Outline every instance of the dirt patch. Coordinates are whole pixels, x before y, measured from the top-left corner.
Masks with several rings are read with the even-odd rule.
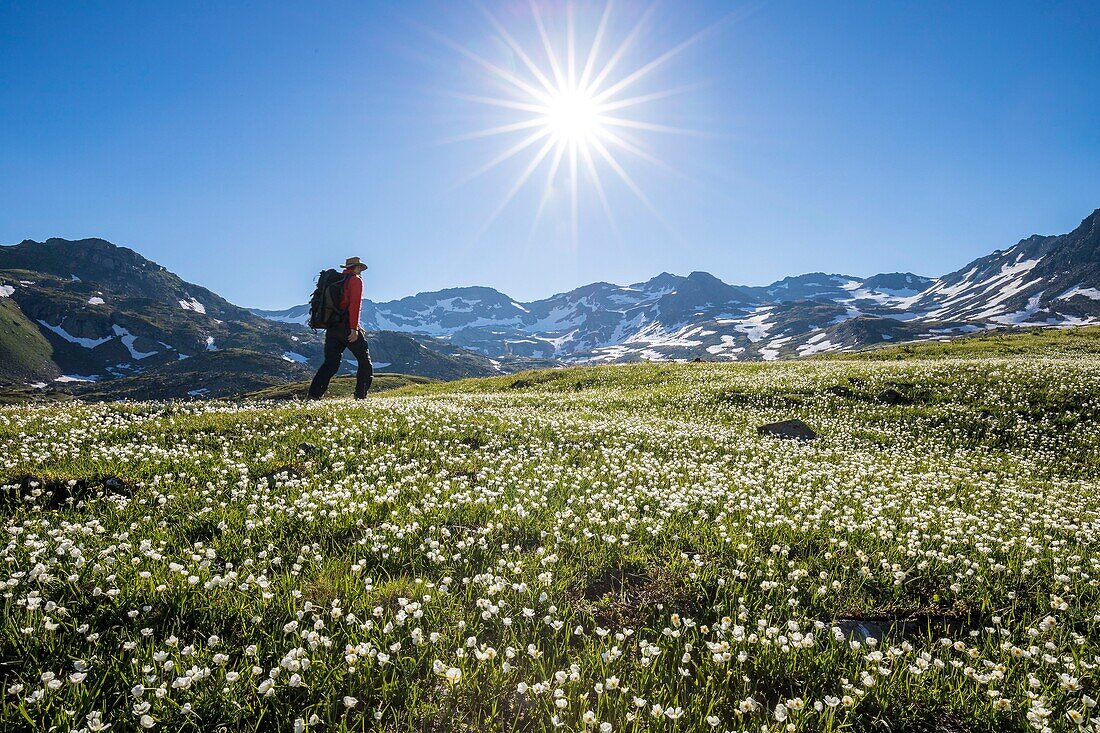
[[[481,435],[468,435],[461,438],[458,442],[465,447],[477,450],[482,448],[489,444],[490,441],[488,437]]]
[[[621,568],[609,568],[590,578],[584,586],[578,589],[575,604],[578,611],[591,615],[597,624],[607,627],[640,627],[657,609],[657,605],[678,606],[687,599],[688,594],[680,577],[662,569],[629,566]]]

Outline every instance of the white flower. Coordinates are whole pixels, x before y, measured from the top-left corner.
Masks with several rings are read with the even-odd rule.
[[[359,702],[357,698],[350,696],[344,696],[342,699],[343,705],[347,708],[352,708],[356,706]]]
[[[93,733],[104,731],[112,727],[110,723],[104,723],[102,720],[102,712],[93,712],[86,715],[87,729]]]

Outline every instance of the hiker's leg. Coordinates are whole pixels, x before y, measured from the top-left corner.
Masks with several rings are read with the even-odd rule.
[[[338,336],[333,329],[328,329],[326,333],[324,349],[324,360],[312,381],[309,391],[309,398],[313,400],[320,399],[325,393],[332,378],[339,369],[344,349],[346,345],[345,341]]]
[[[355,393],[355,397],[361,399],[365,397],[373,380],[373,366],[370,359],[369,349],[365,338],[361,336],[348,346],[356,358],[358,363]]]

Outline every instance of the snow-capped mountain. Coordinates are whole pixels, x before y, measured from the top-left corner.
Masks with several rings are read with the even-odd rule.
[[[884,273],[865,278],[836,274],[814,273],[787,278],[763,287],[732,286],[703,271],[683,276],[663,273],[647,281],[625,286],[599,282],[533,302],[520,302],[489,287],[466,287],[419,294],[390,302],[363,301],[363,320],[372,328],[429,335],[488,356],[522,355],[571,362],[606,362],[700,358],[732,360],[765,359],[851,349],[882,342],[935,338],[997,327],[1021,325],[1066,326],[1100,321],[1100,209],[1067,236],[1033,236],[1004,251],[997,251],[937,280],[909,273]],[[308,318],[308,305],[281,311],[253,311],[259,315],[283,322],[304,323]]]
[[[997,251],[943,277],[912,301],[911,308],[928,320],[948,318],[988,324],[1033,326],[1070,325],[1093,322],[1100,317],[1100,210],[1097,210],[1072,232],[1061,236],[1032,236],[1003,251]]]

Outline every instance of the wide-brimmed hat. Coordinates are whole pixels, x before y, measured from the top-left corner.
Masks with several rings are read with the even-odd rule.
[[[366,270],[368,267],[365,263],[361,262],[360,257],[349,257],[343,265],[343,269],[348,269],[354,267],[361,267]]]

